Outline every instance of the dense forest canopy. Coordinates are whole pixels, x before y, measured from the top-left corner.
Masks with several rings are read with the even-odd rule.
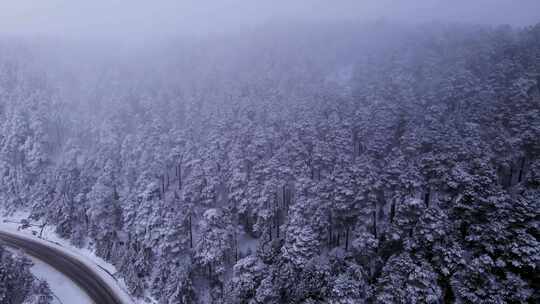
[[[35,41],[5,37],[0,39],[0,202],[7,210],[30,209],[33,218],[54,225],[58,234],[80,247],[88,247],[116,266],[134,296],[150,296],[162,303],[538,303],[540,299],[540,25],[521,28],[431,23],[419,26],[398,26],[382,21],[368,24],[336,23],[314,26],[267,26],[251,31],[208,38],[179,39],[162,45],[135,51],[43,39]]]

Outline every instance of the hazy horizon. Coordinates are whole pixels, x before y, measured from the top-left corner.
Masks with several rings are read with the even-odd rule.
[[[126,41],[165,38],[181,35],[204,35],[249,29],[269,23],[305,22],[354,21],[371,21],[383,18],[393,22],[420,23],[433,21],[482,24],[508,24],[518,26],[532,25],[540,20],[540,2],[533,0],[512,1],[508,0],[479,0],[469,1],[461,0],[449,2],[440,0],[403,1],[384,0],[380,1],[360,1],[344,0],[337,3],[320,0],[278,1],[267,1],[227,0],[204,4],[191,0],[184,1],[164,0],[151,2],[145,1],[98,0],[86,3],[63,0],[46,0],[37,2],[29,0],[3,0],[0,6],[0,34],[19,36],[44,36],[58,38],[81,39],[90,39],[101,38]]]

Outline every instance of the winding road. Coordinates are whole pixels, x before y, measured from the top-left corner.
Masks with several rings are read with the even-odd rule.
[[[90,298],[97,304],[124,304],[120,299],[104,280],[89,267],[82,262],[71,256],[67,255],[61,251],[36,241],[6,232],[0,231],[0,241],[6,245],[17,248],[38,259],[48,264],[68,277],[87,293]]]

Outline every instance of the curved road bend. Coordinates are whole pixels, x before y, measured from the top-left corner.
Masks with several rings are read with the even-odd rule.
[[[81,262],[70,256],[66,255],[61,251],[38,242],[0,231],[0,242],[6,243],[5,245],[21,249],[28,254],[43,261],[68,277],[87,293],[90,298],[97,304],[124,304],[101,277],[88,267]]]

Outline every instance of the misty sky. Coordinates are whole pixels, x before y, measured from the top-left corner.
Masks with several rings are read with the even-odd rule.
[[[258,25],[273,21],[301,20],[306,19],[316,21],[326,19],[334,20],[349,19],[371,20],[383,17],[388,20],[396,20],[409,22],[444,21],[476,23],[526,25],[540,22],[540,0],[201,0],[197,1],[193,0],[0,0],[0,33],[15,35],[42,35],[80,37],[129,37],[166,36],[176,34],[196,34],[231,30]]]

